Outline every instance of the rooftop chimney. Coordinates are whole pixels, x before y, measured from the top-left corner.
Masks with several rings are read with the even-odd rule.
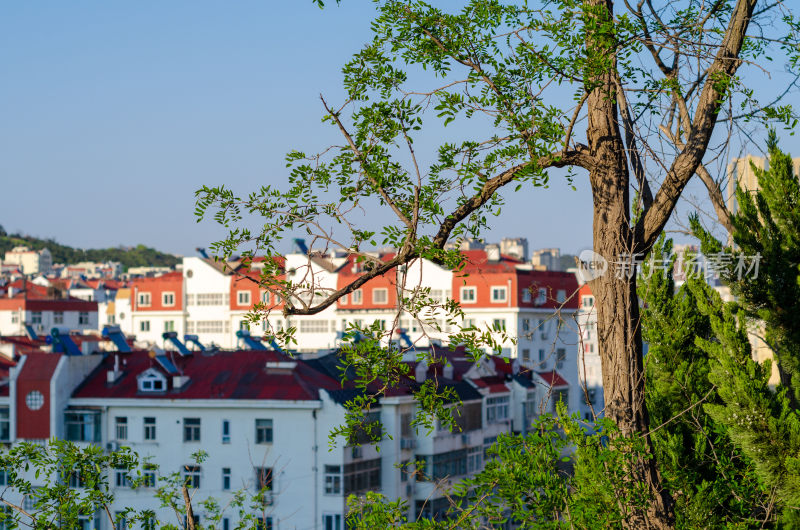
[[[114,365],[113,370],[109,370],[107,373],[107,384],[114,384],[119,379],[122,374],[120,368],[119,360],[119,356],[115,354],[114,359]]]
[[[493,245],[487,245],[486,248],[487,260],[490,262],[495,263],[499,262],[501,257],[500,249],[497,245],[491,244]]]
[[[416,364],[415,370],[415,380],[419,383],[423,383],[426,379],[428,367],[426,361],[421,361]]]
[[[452,380],[454,376],[454,368],[452,364],[448,361],[445,365],[443,369],[443,377],[446,379],[450,379]]]

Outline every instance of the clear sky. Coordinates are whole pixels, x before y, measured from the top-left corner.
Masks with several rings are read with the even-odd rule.
[[[2,184],[0,222],[8,231],[17,231],[87,248],[143,243],[171,253],[192,254],[195,247],[204,246],[222,234],[210,223],[196,224],[193,214],[194,190],[203,185],[225,184],[242,194],[263,184],[285,182],[284,154],[293,149],[314,151],[331,143],[330,129],[320,124],[319,93],[339,101],[342,63],[368,39],[373,6],[368,0],[351,0],[319,10],[310,0],[228,2],[193,0],[119,2],[74,0],[67,2],[8,2],[0,6],[0,176]],[[591,199],[587,181],[578,179],[576,192],[557,179],[549,189],[511,195],[490,236],[527,236],[532,248],[558,246],[570,253],[591,246]]]

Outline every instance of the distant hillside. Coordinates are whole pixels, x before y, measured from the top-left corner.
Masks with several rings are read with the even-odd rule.
[[[174,266],[180,262],[180,258],[142,245],[134,247],[124,247],[101,249],[79,249],[60,244],[51,239],[42,239],[16,234],[8,234],[0,225],[0,260],[4,256],[5,252],[17,246],[26,246],[35,250],[46,248],[51,252],[54,263],[72,264],[87,261],[97,262],[112,261],[120,262],[126,271],[129,267],[146,266]]]

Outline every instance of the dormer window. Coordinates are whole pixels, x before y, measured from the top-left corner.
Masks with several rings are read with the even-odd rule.
[[[154,369],[151,368],[138,376],[138,387],[140,392],[161,392],[167,390],[167,380],[163,375]]]
[[[547,288],[539,288],[538,291],[538,295],[535,301],[536,305],[544,305],[547,301],[548,292]]]

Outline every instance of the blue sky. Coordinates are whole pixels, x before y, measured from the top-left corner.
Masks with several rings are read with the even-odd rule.
[[[369,37],[372,2],[351,0],[320,10],[309,0],[213,2],[208,1],[132,2],[76,1],[64,2],[14,2],[0,7],[0,165],[4,197],[0,222],[5,228],[84,247],[146,244],[166,251],[187,254],[222,235],[211,223],[196,224],[193,216],[194,190],[203,185],[225,184],[243,193],[266,183],[279,184],[286,179],[283,155],[291,149],[315,150],[331,143],[331,131],[320,123],[319,93],[340,101],[341,66]],[[525,236],[532,248],[554,246],[573,252],[591,245],[591,200],[587,181],[578,179],[576,192],[556,178],[549,190],[512,194],[490,237]]]

